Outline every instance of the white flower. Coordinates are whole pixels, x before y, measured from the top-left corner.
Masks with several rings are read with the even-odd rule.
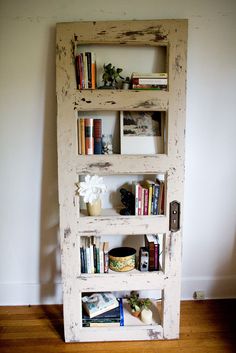
[[[80,182],[79,185],[79,189],[78,191],[80,195],[84,197],[84,202],[87,203],[92,203],[100,197],[100,194],[105,192],[106,191],[106,187],[104,183],[103,182],[103,178],[96,175],[92,176],[88,175],[86,175],[85,180],[84,182]]]

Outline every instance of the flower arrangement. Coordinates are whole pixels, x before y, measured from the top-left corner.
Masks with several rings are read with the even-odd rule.
[[[83,196],[84,202],[87,203],[93,203],[100,198],[100,195],[105,192],[107,188],[103,182],[103,178],[96,175],[90,176],[91,175],[86,175],[85,180],[84,182],[80,182],[78,186],[79,186],[78,192],[80,196]]]

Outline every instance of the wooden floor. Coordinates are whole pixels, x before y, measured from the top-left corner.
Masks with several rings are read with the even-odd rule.
[[[63,352],[94,353],[160,353],[229,353],[236,352],[236,300],[212,300],[199,302],[193,301],[185,301],[181,303],[181,332],[179,340],[163,341],[117,342],[93,343],[80,343],[66,344],[63,340],[63,330],[62,307],[58,305],[46,306],[0,307],[0,353],[36,353],[40,352],[51,353]]]

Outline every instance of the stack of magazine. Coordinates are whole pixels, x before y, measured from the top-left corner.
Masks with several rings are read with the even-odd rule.
[[[112,326],[124,326],[124,322],[123,305],[121,298],[116,298],[113,293],[108,292],[104,293],[95,293],[88,296],[83,296],[82,301],[83,308],[82,323],[83,327],[89,327]]]

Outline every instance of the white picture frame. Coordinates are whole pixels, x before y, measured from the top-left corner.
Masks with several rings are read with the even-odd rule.
[[[120,154],[164,154],[164,116],[165,112],[143,111],[120,111]]]

